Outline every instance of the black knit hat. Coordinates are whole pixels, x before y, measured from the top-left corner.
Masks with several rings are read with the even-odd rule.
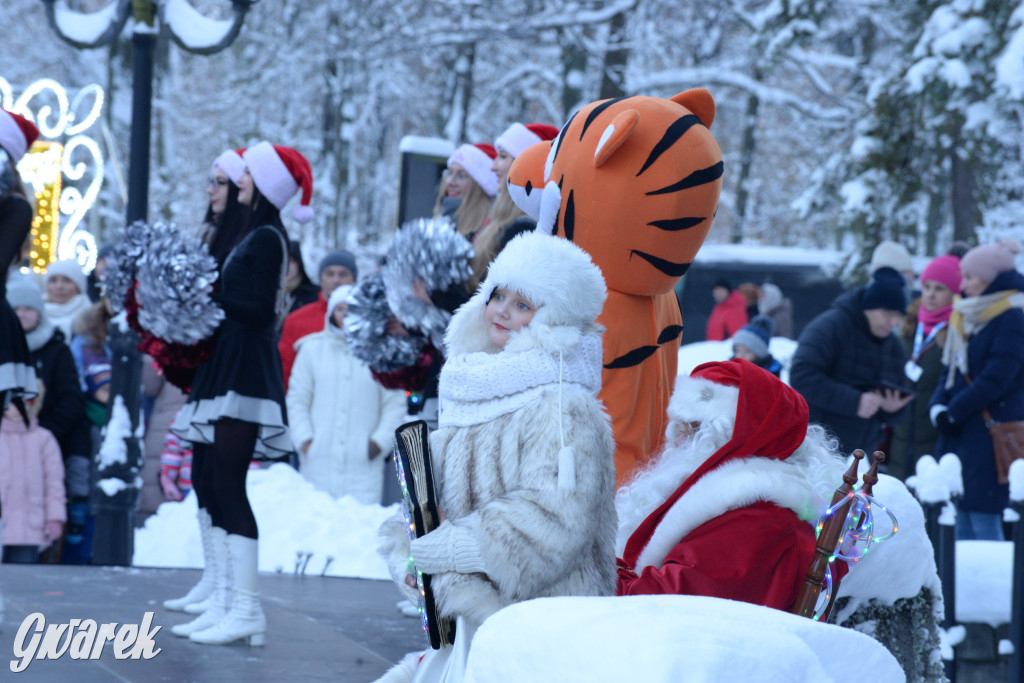
[[[322,276],[325,269],[331,266],[342,266],[348,269],[352,274],[353,278],[358,279],[358,270],[355,257],[349,251],[342,249],[338,249],[325,255],[320,262],[318,277]]]
[[[889,267],[882,267],[875,271],[870,282],[866,285],[861,294],[860,301],[862,310],[882,309],[899,312],[905,314],[907,305],[905,289],[905,281],[902,275],[894,269]]]

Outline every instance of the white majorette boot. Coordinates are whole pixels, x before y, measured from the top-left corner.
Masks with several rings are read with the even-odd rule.
[[[214,588],[210,598],[210,607],[196,618],[189,622],[171,627],[171,632],[176,636],[187,637],[198,631],[206,629],[218,623],[227,615],[231,593],[228,589],[229,575],[231,571],[229,554],[226,547],[228,535],[224,529],[212,525],[211,530],[211,541],[215,546],[220,545],[224,550],[215,550],[212,556],[214,560]]]
[[[213,559],[211,555],[214,551],[214,545],[211,541],[210,532],[212,525],[211,517],[205,508],[199,508],[197,514],[200,528],[200,532],[204,561],[204,568],[203,573],[198,583],[190,589],[186,595],[180,598],[164,600],[163,604],[166,609],[173,611],[185,611],[191,613],[198,614],[205,610],[201,609],[193,612],[188,606],[207,600],[213,591],[214,583]]]
[[[226,541],[222,539],[218,542],[210,542],[211,551],[209,556],[206,561],[212,566],[219,567],[223,566],[226,567],[228,562]],[[207,611],[212,605],[215,598],[214,590],[211,590],[210,594],[204,599],[198,602],[187,604],[184,608],[184,612],[191,614],[198,615]],[[230,591],[230,584],[231,576],[229,570],[226,573],[228,583],[226,587]]]
[[[266,619],[259,602],[257,589],[258,567],[258,540],[234,534],[229,534],[227,538],[227,545],[230,558],[232,581],[230,608],[223,620],[206,630],[194,632],[188,637],[194,642],[205,644],[223,645],[247,637],[249,646],[263,646],[265,641]]]

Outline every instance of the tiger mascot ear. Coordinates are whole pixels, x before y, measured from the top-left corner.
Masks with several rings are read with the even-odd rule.
[[[707,128],[711,127],[715,117],[716,111],[716,106],[712,94],[707,89],[701,88],[693,88],[680,93],[670,98],[670,100],[685,107],[698,117],[703,125]]]
[[[612,156],[629,137],[636,128],[640,118],[639,112],[634,109],[628,109],[617,114],[604,131],[595,151],[594,165],[599,168]]]

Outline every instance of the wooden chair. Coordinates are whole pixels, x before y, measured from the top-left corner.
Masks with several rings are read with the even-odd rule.
[[[833,557],[843,539],[847,516],[854,497],[850,496],[857,481],[859,465],[865,454],[863,450],[858,449],[853,452],[854,460],[843,477],[843,483],[834,493],[830,506],[835,506],[845,500],[824,523],[821,531],[818,535],[815,556],[809,567],[799,592],[792,613],[810,618],[815,618],[816,607],[831,557]],[[885,458],[883,452],[877,451],[873,454],[873,463],[863,477],[863,493],[870,495],[874,485],[878,480],[878,467]],[[835,600],[838,586],[833,586],[829,602],[821,616],[821,620],[827,621]]]

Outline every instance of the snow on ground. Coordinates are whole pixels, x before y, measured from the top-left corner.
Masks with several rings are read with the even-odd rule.
[[[868,671],[872,680],[890,682],[906,680],[895,658],[880,643],[857,631],[822,623],[766,607],[715,598],[687,596],[634,596],[623,598],[564,597],[539,599],[511,605],[489,618],[475,634],[469,656],[465,680],[474,683],[503,683],[507,681],[757,681],[761,683],[824,683],[829,681],[860,682]]]
[[[253,470],[248,473],[247,490],[259,527],[259,571],[295,573],[298,553],[312,553],[304,573],[322,574],[328,557],[333,557],[325,575],[377,579],[389,579],[385,563],[376,553],[378,528],[382,522],[396,511],[397,506],[364,505],[347,496],[337,500],[315,488],[289,465],[276,464],[265,470]],[[132,565],[154,567],[203,567],[195,495],[191,493],[183,502],[162,504],[155,515],[147,519],[144,527],[135,531],[135,552]]]

